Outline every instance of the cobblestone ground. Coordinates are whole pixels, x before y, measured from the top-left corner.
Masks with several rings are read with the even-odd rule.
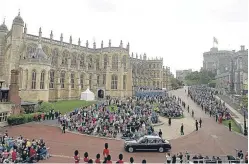
[[[43,162],[48,163],[69,163],[73,162],[73,156],[74,150],[78,149],[83,157],[85,151],[89,152],[90,158],[94,159],[96,154],[98,153],[102,154],[104,143],[108,142],[113,161],[117,160],[119,153],[123,153],[125,161],[129,161],[130,156],[134,157],[135,162],[140,162],[144,159],[146,159],[148,163],[161,163],[165,161],[165,153],[128,153],[123,150],[123,141],[109,140],[86,136],[73,134],[71,133],[62,134],[60,129],[57,127],[53,127],[45,125],[32,123],[8,128],[9,135],[13,136],[17,136],[21,135],[29,139],[43,138],[46,142],[48,147],[50,147],[50,153],[55,156]],[[183,89],[180,90],[172,91],[172,94],[178,96],[190,106],[190,110],[194,110],[197,119],[202,118],[203,122],[203,127],[199,131],[195,131],[189,134],[179,138],[170,140],[172,147],[172,153],[184,152],[187,151],[191,154],[195,154],[200,153],[204,155],[220,155],[235,154],[235,149],[240,149],[247,152],[248,138],[237,134],[233,132],[229,132],[227,128],[215,122],[214,118],[211,118],[202,111],[191,99],[187,97]],[[171,124],[174,125],[174,119]],[[167,131],[166,134],[171,132]]]

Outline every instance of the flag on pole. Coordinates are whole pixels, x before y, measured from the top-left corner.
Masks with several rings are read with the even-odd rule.
[[[217,38],[213,37],[213,42],[217,44],[218,44],[218,42]]]

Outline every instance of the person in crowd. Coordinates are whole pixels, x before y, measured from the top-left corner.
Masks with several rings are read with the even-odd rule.
[[[106,158],[109,154],[108,143],[105,143],[103,151],[103,157]]]
[[[142,164],[146,164],[146,160],[144,160],[146,159],[142,160]]]
[[[101,163],[100,158],[100,154],[97,154],[96,156],[95,163]]]
[[[119,154],[119,160],[116,162],[120,163],[124,163],[123,158],[123,154]]]
[[[182,135],[184,135],[184,127],[183,123],[181,124],[180,133]]]
[[[85,152],[84,155],[84,162],[86,162],[86,164],[89,160],[88,156],[88,152]]]
[[[201,129],[202,125],[202,119],[200,117],[199,122],[199,126]]]
[[[111,164],[112,163],[111,159],[111,155],[109,155],[105,158],[107,159],[106,162],[107,164]]]
[[[80,162],[80,158],[78,150],[75,150],[74,155],[74,159],[75,163],[79,163]]]
[[[169,164],[171,163],[172,159],[170,153],[167,153],[166,156],[166,163]]]
[[[158,135],[160,135],[158,136],[162,138],[162,132],[160,128]]]
[[[130,157],[130,164],[133,164],[134,162],[134,158],[132,157]]]
[[[229,130],[230,132],[232,129],[231,121],[230,120],[228,124]]]
[[[198,121],[197,120],[195,121],[196,131],[198,131]]]

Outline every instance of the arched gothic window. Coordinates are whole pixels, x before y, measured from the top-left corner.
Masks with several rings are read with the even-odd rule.
[[[115,89],[115,91],[118,87],[118,76],[116,75],[112,75],[111,78],[111,89]]]
[[[86,57],[82,56],[80,58],[80,67],[84,67],[85,63],[85,58]]]
[[[76,67],[77,63],[77,61],[76,54],[74,54],[71,59],[71,65],[72,67]]]
[[[157,87],[160,87],[160,84],[158,80],[157,83]]]
[[[31,89],[36,89],[36,71],[34,69],[32,72],[32,80]]]
[[[128,68],[127,67],[126,56],[123,56],[123,60],[122,61],[124,69]]]
[[[73,73],[71,73],[71,88],[74,88],[75,86],[75,74]]]
[[[92,76],[93,75],[89,74],[89,89],[92,89]]]
[[[60,80],[61,88],[65,88],[65,72],[63,72],[65,71],[61,72],[60,76]]]
[[[115,53],[112,57],[112,69],[113,69],[117,70],[118,68],[118,57]]]
[[[106,82],[106,74],[103,74],[103,83],[105,86]]]
[[[93,67],[93,60],[91,56],[89,56],[88,69],[92,69]]]
[[[54,70],[51,70],[50,73],[50,79],[49,88],[53,89],[54,87],[54,82],[55,82],[54,78],[55,74]]]
[[[62,60],[61,64],[64,66],[66,66],[68,63],[68,59],[67,61],[68,56],[68,52],[66,51],[64,51],[62,55]]]
[[[100,75],[97,75],[97,86],[99,86],[100,79]]]
[[[53,49],[52,54],[52,66],[57,66],[58,60],[58,50],[57,49]]]
[[[104,69],[107,69],[108,63],[108,56],[106,54],[104,57]]]
[[[40,89],[44,89],[45,88],[44,84],[45,80],[45,71],[43,71],[41,72],[40,83]]]
[[[98,57],[96,60],[96,70],[99,70],[100,68],[100,62]]]
[[[123,90],[126,90],[126,84],[127,78],[126,80],[126,75],[123,75]]]
[[[80,76],[80,84],[82,90],[84,87],[84,75],[82,73]]]

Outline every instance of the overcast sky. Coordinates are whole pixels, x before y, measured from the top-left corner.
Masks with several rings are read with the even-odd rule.
[[[94,39],[96,40],[97,47],[100,47],[102,39],[106,47],[110,38],[113,46],[118,46],[122,39],[125,45],[130,41],[130,53],[133,52],[140,54],[145,53],[150,57],[160,56],[164,58],[164,65],[170,66],[174,74],[176,69],[199,69],[202,65],[202,53],[209,50],[213,44],[214,35],[219,41],[219,49],[239,50],[241,44],[245,45],[248,49],[248,0],[69,0],[71,1],[62,0],[1,0],[0,11],[0,19],[6,17],[6,23],[9,29],[14,18],[18,13],[18,9],[20,9],[23,20],[27,23],[28,33],[38,35],[39,27],[42,27],[43,36],[48,37],[52,29],[55,37],[58,41],[62,32],[64,36],[64,41],[68,41],[71,34],[76,45],[80,36],[83,45],[88,39],[91,47]]]

